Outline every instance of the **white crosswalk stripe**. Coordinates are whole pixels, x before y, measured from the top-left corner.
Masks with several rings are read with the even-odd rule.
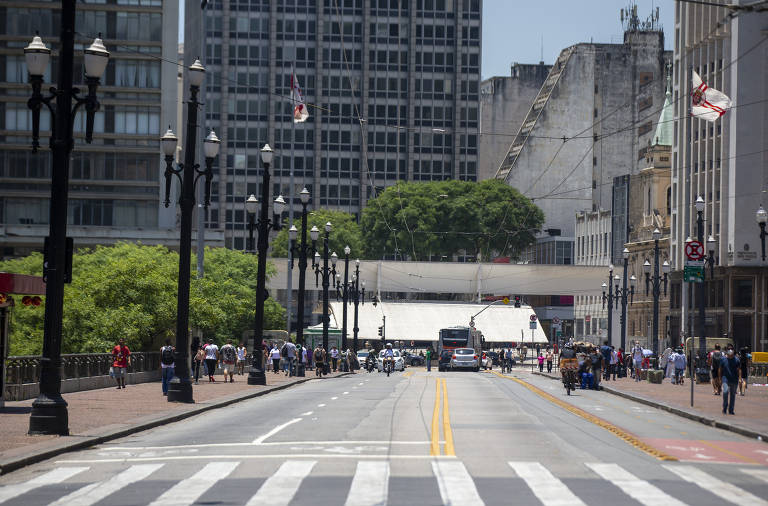
[[[767,506],[767,502],[732,484],[722,481],[711,475],[692,466],[676,465],[664,465],[665,468],[680,476],[684,480],[704,488],[711,493],[730,503],[736,504],[740,506]]]
[[[267,505],[274,506],[288,505],[291,501],[296,493],[303,479],[309,474],[317,461],[290,460],[283,463],[277,471],[267,479],[257,492],[248,502],[247,506]]]
[[[213,462],[208,464],[192,476],[178,483],[164,493],[154,501],[149,506],[186,506],[193,503],[210,488],[220,480],[225,478],[238,466],[239,462],[226,462]]]
[[[89,469],[89,467],[62,467],[36,477],[28,481],[0,488],[0,504],[26,493],[43,486],[60,483],[77,474]]]
[[[134,465],[130,467],[116,476],[109,478],[103,481],[94,483],[81,488],[61,498],[48,506],[90,506],[112,494],[131,484],[142,480],[160,468],[165,464],[146,464],[144,465]]]
[[[647,506],[655,506],[662,503],[666,506],[685,506],[685,504],[669,495],[650,483],[635,476],[616,464],[604,463],[586,463],[585,465],[605,480],[612,483],[625,493],[637,501]]]
[[[445,505],[458,506],[480,506],[485,504],[479,495],[473,480],[462,462],[454,460],[438,460],[432,462],[433,473],[437,479],[440,493],[442,500]]]
[[[764,469],[748,468],[742,468],[741,471],[754,477],[764,482],[768,482],[768,470]]]
[[[387,500],[390,470],[388,461],[360,461],[357,465],[356,470],[345,505],[348,506],[383,506],[387,504]]]
[[[556,506],[585,505],[582,501],[572,493],[570,489],[558,479],[551,474],[544,466],[537,462],[508,462],[509,466],[513,469],[520,478],[524,480],[536,497],[546,506]]]

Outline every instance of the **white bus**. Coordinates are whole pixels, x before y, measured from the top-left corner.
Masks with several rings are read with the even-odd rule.
[[[454,326],[440,329],[439,333],[437,355],[439,357],[443,350],[451,350],[459,348],[473,348],[478,354],[482,354],[482,342],[483,340],[482,333],[474,328],[465,326]]]

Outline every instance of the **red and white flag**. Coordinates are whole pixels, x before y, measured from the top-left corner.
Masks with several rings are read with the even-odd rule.
[[[723,115],[731,106],[731,101],[729,97],[723,93],[717,90],[708,87],[697,73],[693,70],[691,97],[692,97],[691,116],[708,121],[713,122]]]
[[[304,101],[300,86],[297,77],[293,71],[291,77],[291,91],[290,96],[293,109],[293,119],[294,123],[301,123],[306,121],[309,116],[308,110]]]

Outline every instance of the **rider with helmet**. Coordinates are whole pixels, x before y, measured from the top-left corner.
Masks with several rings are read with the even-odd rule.
[[[394,371],[394,353],[393,348],[391,343],[387,343],[383,353],[383,366],[385,369],[389,362],[390,371]]]

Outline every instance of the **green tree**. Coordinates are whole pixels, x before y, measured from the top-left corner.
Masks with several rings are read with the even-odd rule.
[[[517,256],[522,249],[533,242],[535,232],[543,225],[544,217],[542,211],[515,189],[497,180],[487,180],[479,183],[452,180],[437,182],[399,182],[387,188],[374,199],[370,200],[362,213],[361,227],[368,258],[378,258],[398,251],[402,255],[418,260],[434,256],[449,256],[464,251],[487,260],[496,255]]]
[[[360,226],[356,221],[354,216],[346,212],[323,209],[319,209],[309,213],[307,221],[307,244],[311,244],[309,230],[315,225],[320,232],[320,237],[317,242],[317,249],[322,256],[323,240],[326,222],[331,222],[332,226],[329,241],[329,249],[331,253],[335,251],[342,259],[344,247],[348,245],[351,250],[351,258],[362,258],[364,253],[362,244],[363,244]],[[288,249],[289,243],[287,230],[288,224],[276,236],[272,242],[272,256],[284,258],[289,256]],[[297,243],[300,239],[301,214],[294,216],[294,224],[299,230]]]

